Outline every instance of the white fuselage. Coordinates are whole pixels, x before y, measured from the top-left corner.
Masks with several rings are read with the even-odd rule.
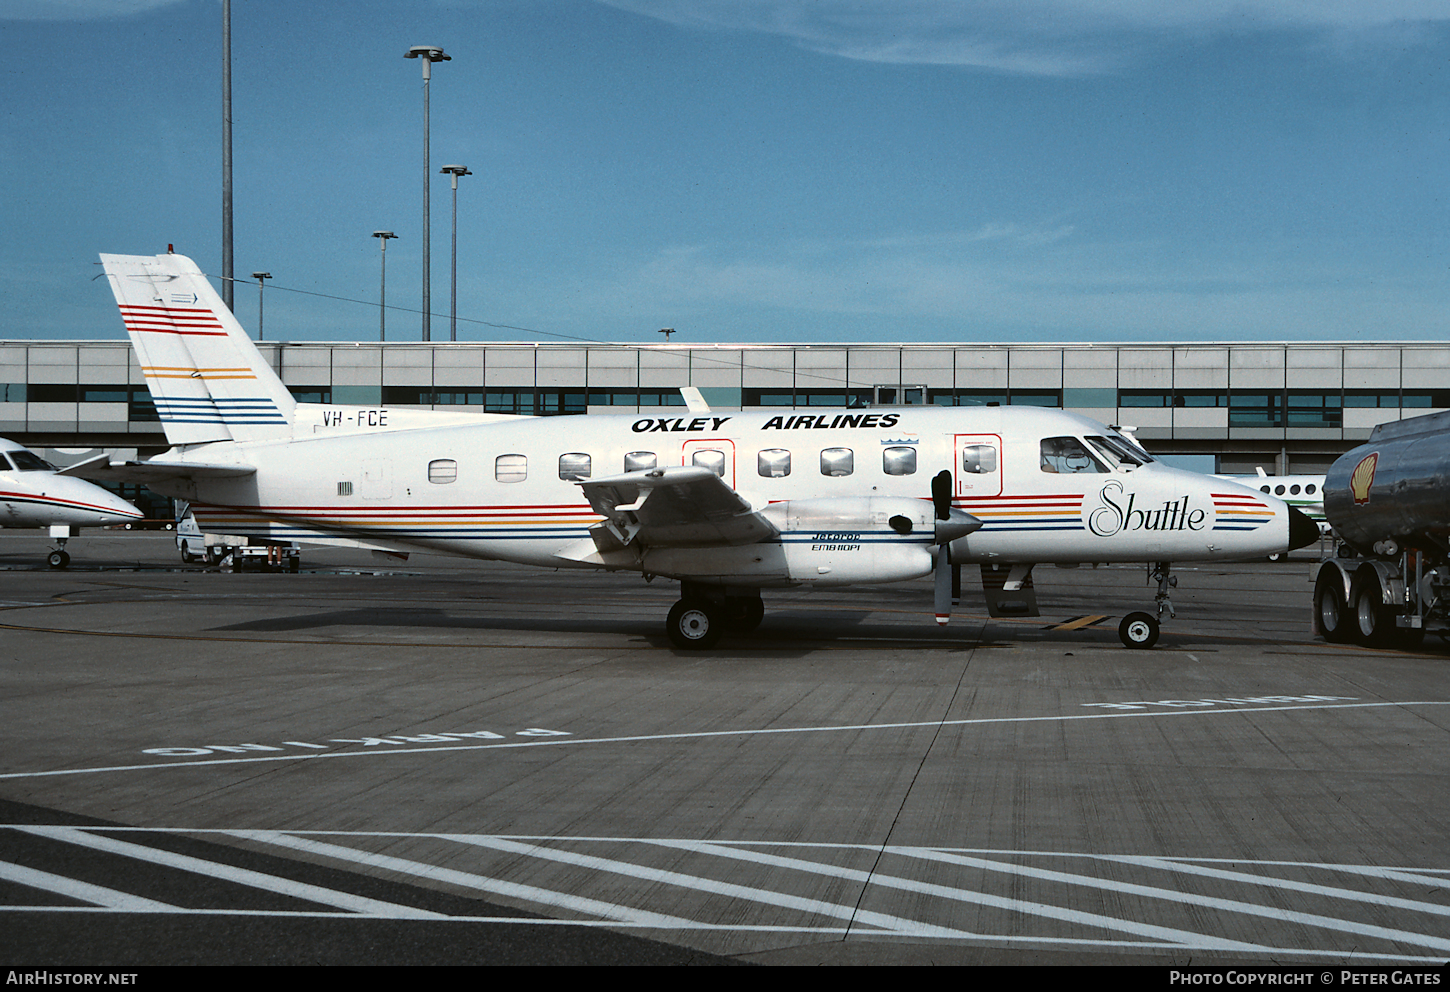
[[[1087,438],[1114,433],[1089,418],[1049,409],[908,407],[881,410],[670,412],[524,419],[396,430],[384,411],[349,410],[299,421],[294,438],[282,441],[206,444],[173,451],[167,458],[255,465],[253,477],[177,481],[152,488],[191,500],[201,529],[291,541],[326,535],[395,550],[423,550],[552,567],[578,564],[555,555],[586,538],[600,519],[574,480],[658,466],[705,464],[759,511],[781,501],[898,496],[929,501],[932,476],[950,470],[954,506],[983,520],[981,529],[950,544],[953,563],[1184,560],[1250,557],[1281,551],[1288,545],[1288,514],[1284,502],[1244,486],[1154,463],[1128,467],[1105,459],[1048,462],[1043,438]],[[814,542],[839,558],[860,552],[853,534],[870,526],[803,521],[795,533],[783,528],[779,541]],[[703,546],[684,555],[697,565],[640,569],[676,575],[718,575],[730,570],[711,560],[740,550]]]
[[[144,515],[136,507],[106,490],[82,479],[56,475],[56,470],[21,445],[0,439],[0,525],[12,527],[51,527],[62,526],[74,528],[104,526],[140,519]]]

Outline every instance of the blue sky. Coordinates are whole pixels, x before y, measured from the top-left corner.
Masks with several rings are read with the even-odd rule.
[[[1450,0],[1209,0],[1166,5],[1159,0],[296,0],[233,2],[236,273],[269,272],[267,338],[366,340],[377,338],[378,228],[399,233],[388,249],[388,302],[416,311],[421,301],[422,100],[420,63],[402,57],[412,44],[441,45],[454,59],[433,68],[433,310],[447,313],[450,187],[440,165],[467,164],[459,195],[459,339],[659,341],[658,327],[676,327],[675,341],[1120,341],[1445,339],[1450,325]],[[220,0],[0,0],[0,204],[0,338],[120,338],[123,330],[94,262],[98,252],[158,254],[169,244],[220,274]],[[417,313],[390,311],[389,339],[419,340]],[[235,301],[244,325],[256,324],[256,289],[240,285]],[[434,316],[433,339],[447,338],[447,318]]]

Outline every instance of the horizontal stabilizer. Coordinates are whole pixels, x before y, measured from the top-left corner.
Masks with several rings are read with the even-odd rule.
[[[250,465],[228,464],[208,464],[185,462],[166,462],[157,460],[137,461],[112,460],[109,455],[100,455],[60,470],[57,475],[77,477],[95,481],[127,482],[145,484],[183,478],[202,479],[241,478],[255,474],[256,468]]]

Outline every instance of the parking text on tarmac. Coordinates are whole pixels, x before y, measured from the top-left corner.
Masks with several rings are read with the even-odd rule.
[[[1153,701],[1109,702],[1083,703],[1082,706],[1123,710],[1141,710],[1153,707],[1187,708],[1194,707],[1233,706],[1297,703],[1309,703],[1355,701],[1359,697],[1350,697],[1319,695],[1271,695],[1271,696],[1188,699],[1169,699]]]
[[[526,728],[509,735],[484,730],[480,731],[377,736],[352,739],[331,739],[324,743],[297,741],[282,741],[275,744],[245,743],[163,747],[143,749],[144,754],[170,757],[183,756],[197,756],[215,753],[283,752],[295,748],[318,750],[333,750],[335,745],[360,745],[368,748],[386,745],[457,743],[474,740],[504,740],[511,736],[520,737],[550,737],[569,736],[570,732],[541,728]]]

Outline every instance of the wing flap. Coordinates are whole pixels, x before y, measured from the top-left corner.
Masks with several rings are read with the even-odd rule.
[[[600,552],[622,549],[637,542],[643,547],[733,546],[757,543],[777,537],[780,532],[711,470],[690,465],[633,472],[578,483],[595,511],[606,519],[592,530]]]

